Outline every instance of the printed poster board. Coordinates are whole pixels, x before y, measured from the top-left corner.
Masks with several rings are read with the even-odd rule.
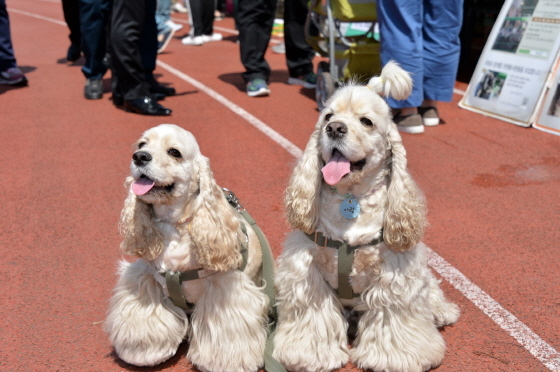
[[[560,46],[560,0],[506,0],[490,34],[465,95],[459,104],[460,107],[522,126],[531,126],[541,105],[547,86],[550,81],[550,72],[557,59]]]
[[[544,103],[541,108],[536,121],[533,125],[536,128],[552,134],[560,135],[560,60],[556,67],[550,88],[545,96]]]

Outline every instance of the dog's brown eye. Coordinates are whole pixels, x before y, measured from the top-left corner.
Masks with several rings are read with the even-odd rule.
[[[138,144],[138,148],[140,149],[146,145],[146,143],[145,142],[141,142]]]
[[[373,126],[373,122],[369,119],[365,117],[361,117],[363,118],[360,118],[360,121],[363,125],[368,126]]]
[[[168,154],[176,158],[181,158],[182,155],[181,154],[179,151],[173,148],[169,150],[168,149]]]
[[[327,114],[325,117],[325,121],[328,121],[332,118],[333,114]]]

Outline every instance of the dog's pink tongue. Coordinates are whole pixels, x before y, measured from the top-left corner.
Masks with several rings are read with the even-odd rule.
[[[151,180],[147,178],[143,177],[135,181],[132,185],[132,190],[136,195],[140,196],[145,194],[150,191],[153,187],[155,183]]]
[[[323,176],[326,182],[330,185],[334,185],[338,183],[346,174],[350,173],[350,161],[343,156],[340,152],[336,151],[328,162],[322,169]]]

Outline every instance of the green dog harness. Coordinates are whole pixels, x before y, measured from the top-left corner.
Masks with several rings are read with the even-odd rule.
[[[354,253],[355,250],[366,245],[376,245],[383,242],[383,230],[381,229],[379,233],[379,237],[369,242],[369,243],[357,246],[352,246],[345,242],[329,239],[324,236],[321,232],[315,232],[311,234],[305,234],[309,239],[313,241],[316,245],[324,248],[328,247],[338,249],[338,289],[335,290],[341,299],[352,299],[355,297],[359,297],[359,295],[353,292],[349,279],[352,268]]]
[[[243,218],[251,227],[257,236],[259,241],[262,253],[262,278],[264,286],[264,292],[269,299],[268,315],[270,320],[264,358],[265,368],[266,372],[286,372],[283,366],[272,357],[273,345],[273,341],[277,317],[275,305],[274,277],[273,279],[274,267],[274,260],[270,246],[264,234],[255,221],[249,214],[240,204],[238,199],[233,192],[227,189],[223,188],[226,198],[229,203]],[[187,281],[201,279],[216,273],[215,271],[207,270],[201,268],[180,272],[172,272],[168,270],[164,274],[170,298],[175,305],[189,312],[195,305],[187,302],[184,296],[182,288],[182,282]],[[241,227],[246,239],[241,239],[241,248],[242,262],[238,270],[243,271],[247,265],[248,259],[248,238],[246,226],[242,222]]]

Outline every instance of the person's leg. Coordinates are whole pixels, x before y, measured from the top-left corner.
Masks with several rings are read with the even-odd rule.
[[[6,4],[5,0],[0,0],[0,72],[7,70],[11,68],[17,67],[16,59],[15,58],[11,38],[11,33],[10,28],[9,17],[7,11]]]
[[[424,67],[422,61],[423,54],[422,35],[422,0],[379,0],[377,7],[381,41],[381,61],[383,66],[391,60],[395,60],[403,69],[412,74],[413,84],[413,90],[411,96],[407,99],[399,101],[389,98],[388,102],[392,108],[401,108],[410,109],[410,112],[402,112],[402,116],[414,113],[423,100],[423,71]]]
[[[286,51],[286,59],[289,75],[290,77],[297,78],[302,77],[313,72],[313,65],[312,61],[316,51],[306,42],[304,29],[308,11],[307,0],[284,0],[284,36]]]
[[[270,75],[270,67],[264,58],[267,47],[270,40],[276,7],[276,0],[239,0],[237,10],[236,19],[239,32],[240,53],[241,61],[244,66],[246,71],[241,75],[246,82],[256,79],[263,79],[268,82]]]
[[[157,0],[157,5],[155,19],[156,19],[157,29],[159,33],[164,32],[168,27],[165,23],[170,20],[171,4],[171,0]]]
[[[140,52],[139,46],[146,14],[145,0],[138,0],[132,2],[128,0],[113,0],[112,24],[111,33],[112,59],[112,64],[116,78],[118,83],[113,93],[117,95],[121,95],[124,100],[132,100],[140,97],[149,95],[149,88],[145,80],[145,71],[143,62],[147,62],[147,58],[143,59]]]
[[[192,28],[190,33],[192,37],[202,36],[204,27],[203,22],[203,16],[202,18],[204,3],[210,0],[188,0],[189,16],[191,20],[191,24]]]
[[[110,11],[110,0],[79,0],[81,32],[82,36],[82,50],[85,57],[85,61],[82,67],[82,71],[86,78],[95,80],[102,79],[107,70],[107,66],[103,62],[106,52],[106,44],[107,38],[106,31],[106,27],[109,21]]]
[[[216,8],[214,0],[202,0],[201,14],[202,30],[202,34],[209,36],[213,34],[214,12]]]
[[[463,0],[425,0],[424,14],[423,45],[423,59],[424,73],[423,78],[424,106],[435,106],[437,101],[451,102],[459,62],[460,50],[460,43],[459,34],[462,24]]]
[[[69,37],[71,44],[68,54],[68,60],[73,61],[77,60],[79,58],[81,50],[81,34],[80,27],[79,0],[62,0],[63,13],[65,21],[67,24],[70,32]]]

